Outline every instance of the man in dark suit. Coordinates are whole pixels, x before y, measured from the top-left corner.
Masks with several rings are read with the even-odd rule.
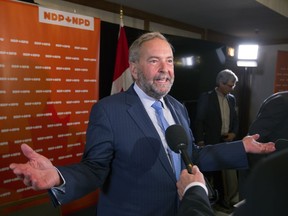
[[[238,132],[239,127],[238,116],[236,110],[236,101],[235,97],[231,93],[236,85],[238,78],[231,70],[226,69],[219,72],[216,78],[216,87],[211,91],[202,93],[199,98],[197,102],[197,110],[195,120],[195,135],[196,143],[201,146],[208,144],[214,144],[225,141],[229,142],[234,140]]]
[[[261,105],[257,115],[255,119],[250,126],[249,130],[249,134],[254,134],[256,133],[260,135],[260,137],[258,141],[263,142],[275,142],[280,139],[288,139],[288,91],[281,91],[283,92],[278,92],[271,95],[265,99]],[[242,190],[245,184],[245,180],[249,174],[251,170],[245,171],[239,171],[239,177],[241,193],[241,197],[245,197],[245,192]],[[251,169],[264,157],[267,155],[262,155],[248,154],[249,164]],[[280,143],[276,144],[277,152],[288,147],[287,143],[283,142],[278,142]]]
[[[255,119],[250,126],[249,130],[249,134],[254,134],[256,133],[260,135],[259,141],[264,142],[275,142],[279,139],[288,139],[288,91],[281,91],[283,92],[278,92],[269,96],[269,97],[265,99],[261,106]],[[250,167],[254,167],[258,161],[266,155],[259,155],[249,154]],[[288,147],[288,146],[278,146],[277,151]]]
[[[288,111],[287,113],[288,107],[288,91],[284,91],[273,94],[266,99],[264,101],[261,106],[255,119],[250,126],[249,130],[249,134],[253,134],[256,133],[260,135],[260,140],[263,142],[268,142],[270,141],[275,142],[279,139],[288,139]]]
[[[253,216],[257,215],[266,216],[286,216],[288,211],[287,202],[288,204],[288,189],[287,184],[288,180],[288,176],[287,172],[288,168],[288,149],[271,154],[269,157],[268,157],[261,160],[255,167],[247,180],[247,195],[245,201],[237,207],[232,215],[235,216]],[[179,181],[177,182],[178,192],[182,200],[180,204],[179,212],[178,216],[193,216],[195,211],[195,203],[191,202],[194,199],[195,193],[189,186],[194,180],[192,175],[187,172],[182,171]],[[210,215],[209,210],[207,210],[206,215]]]
[[[197,110],[194,129],[196,142],[199,146],[203,146],[207,144],[216,144],[222,142],[230,142],[234,140],[238,132],[239,125],[238,120],[238,116],[236,110],[236,99],[231,93],[236,85],[238,78],[231,70],[226,69],[218,72],[216,79],[216,87],[211,91],[202,93],[197,102]],[[230,209],[232,205],[232,200],[237,194],[237,174],[235,170],[224,170],[220,171],[206,172],[204,174],[211,183],[216,190],[217,188],[219,195],[219,199],[218,203],[223,207]]]
[[[200,168],[206,171],[230,167],[237,168],[244,168],[248,166],[246,152],[264,153],[275,151],[274,143],[257,143],[258,135],[248,136],[241,141],[210,146],[200,149],[194,143],[194,139],[190,127],[188,112],[182,104],[168,94],[174,80],[174,67],[173,54],[171,46],[163,35],[155,32],[142,35],[130,46],[129,55],[130,71],[135,82],[127,91],[104,98],[95,104],[91,111],[87,133],[86,145],[82,160],[80,163],[55,168],[48,159],[32,150],[28,145],[22,144],[21,149],[29,161],[25,164],[11,163],[10,167],[16,175],[23,180],[24,184],[30,186],[36,190],[48,189],[54,202],[58,204],[65,204],[101,187],[99,201],[97,208],[97,216],[115,216],[126,215],[149,216],[153,215],[162,216],[172,216],[176,215],[179,200],[176,187],[177,180],[167,154],[168,146],[152,106],[156,100],[162,102],[164,115],[170,125],[175,124],[182,125],[188,136],[188,151],[194,163],[198,164]],[[196,156],[192,158],[192,153]]]

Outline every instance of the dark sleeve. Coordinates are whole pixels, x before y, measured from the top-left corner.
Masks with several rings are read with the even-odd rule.
[[[57,193],[57,200],[62,204],[67,203],[82,197],[91,192],[103,186],[103,185],[110,170],[110,163],[112,159],[113,155],[113,146],[111,145],[113,136],[110,127],[110,123],[107,116],[106,112],[101,103],[96,103],[93,107],[90,115],[88,127],[86,135],[86,143],[84,152],[83,157],[80,163],[76,163],[64,166],[57,166],[57,168],[62,175],[66,182],[65,187],[65,193]]]
[[[194,186],[194,187],[189,188],[186,192],[182,200],[181,200],[177,216],[213,216],[215,215],[212,208],[211,207],[208,197],[205,191],[202,187],[198,186]]]
[[[207,145],[203,147],[198,148],[193,145],[192,155],[193,163],[197,165],[203,172],[220,170],[225,169],[245,169],[249,168],[247,157],[243,143],[241,140],[237,140],[237,141],[221,143],[211,145]]]

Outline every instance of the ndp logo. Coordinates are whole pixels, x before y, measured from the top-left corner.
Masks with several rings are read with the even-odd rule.
[[[49,24],[65,26],[70,27],[83,29],[90,30],[94,31],[94,19],[95,18],[86,16],[60,11],[54,10],[41,7],[39,7],[39,21],[43,23],[47,23]]]

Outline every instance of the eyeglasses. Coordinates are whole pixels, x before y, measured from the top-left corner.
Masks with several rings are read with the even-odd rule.
[[[236,84],[230,85],[232,84],[224,84],[227,86],[231,88],[233,88],[237,85]]]

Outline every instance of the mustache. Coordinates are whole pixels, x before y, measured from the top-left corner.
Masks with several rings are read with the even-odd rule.
[[[161,74],[157,76],[153,79],[156,80],[169,80],[170,82],[171,78],[169,75],[163,74]]]

